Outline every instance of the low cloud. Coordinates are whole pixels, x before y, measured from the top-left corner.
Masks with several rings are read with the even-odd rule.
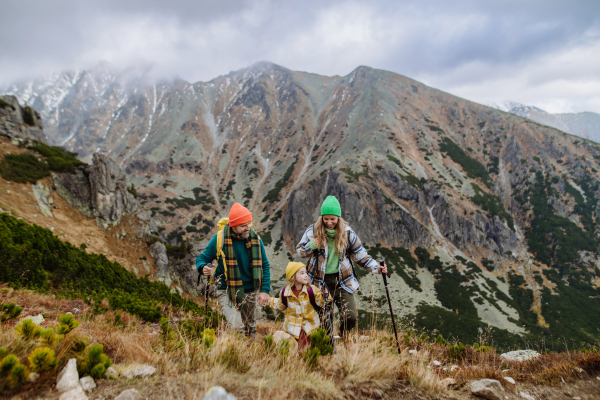
[[[28,1],[5,3],[0,18],[0,40],[3,56],[0,60],[0,84],[65,70],[88,68],[103,60],[121,68],[133,65],[151,64],[156,77],[178,77],[190,81],[205,81],[261,60],[271,61],[288,68],[328,75],[345,75],[361,64],[400,73],[456,95],[480,102],[511,100],[534,105],[551,112],[600,111],[600,18],[600,3],[596,1],[454,1],[342,1],[320,2],[308,0],[301,3],[270,0],[248,1],[184,1],[170,2],[133,0],[125,2]]]

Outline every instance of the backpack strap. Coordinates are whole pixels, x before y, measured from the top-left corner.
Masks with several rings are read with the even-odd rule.
[[[217,242],[216,246],[217,260],[217,264],[220,258],[221,259],[223,264],[225,277],[226,281],[228,280],[227,271],[227,267],[225,259],[225,255],[223,251],[224,234],[224,230],[222,229],[217,232]]]
[[[307,285],[307,292],[309,297],[309,301],[310,303],[317,313],[320,313],[321,311],[321,307],[320,307],[316,304],[314,292],[311,285]]]
[[[284,286],[284,287],[281,292],[280,297],[283,304],[287,307],[288,307],[288,302],[286,297],[284,293],[287,286]]]

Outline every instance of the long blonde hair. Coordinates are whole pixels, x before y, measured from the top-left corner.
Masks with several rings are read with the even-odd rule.
[[[348,236],[346,232],[346,228],[348,227],[348,223],[342,218],[338,216],[338,222],[335,228],[335,236],[334,247],[336,251],[340,257],[345,253],[347,248],[349,244],[348,240]],[[328,246],[329,236],[327,235],[326,226],[323,221],[322,215],[315,224],[313,229],[314,233],[314,237],[318,240],[319,248],[324,248]]]

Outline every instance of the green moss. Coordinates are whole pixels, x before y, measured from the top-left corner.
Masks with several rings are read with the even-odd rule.
[[[0,108],[12,108],[10,109],[15,110],[15,107],[11,104],[1,99],[0,100]]]
[[[278,201],[280,196],[281,190],[286,186],[290,179],[298,159],[297,156],[286,171],[284,175],[266,195],[262,200],[262,202],[272,203]]]
[[[28,106],[27,106],[23,108],[22,109],[22,114],[23,120],[25,124],[31,126],[35,126],[35,123],[34,112],[32,108]]]
[[[461,166],[467,175],[471,178],[476,179],[478,178],[482,180],[487,187],[491,186],[492,180],[484,166],[478,161],[472,158],[468,155],[457,145],[449,138],[445,137],[440,145],[440,150],[450,156],[452,160]]]

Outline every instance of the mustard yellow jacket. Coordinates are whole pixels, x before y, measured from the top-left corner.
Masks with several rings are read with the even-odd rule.
[[[291,285],[287,285],[284,290],[284,295],[287,300],[287,308],[283,303],[281,298],[271,298],[269,307],[275,310],[285,312],[285,318],[283,324],[283,329],[298,340],[302,328],[308,336],[319,327],[320,322],[318,314],[311,304],[307,290],[307,285],[303,285],[302,290],[296,298],[290,286]],[[316,304],[321,307],[325,306],[325,302],[321,292],[316,286],[311,285],[314,295]]]

